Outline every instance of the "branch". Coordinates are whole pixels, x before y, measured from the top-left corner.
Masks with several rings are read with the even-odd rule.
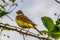
[[[55,0],[56,2],[60,4],[60,2],[57,0]]]
[[[15,5],[13,4],[9,7],[8,12],[9,10],[11,11],[8,13],[10,13],[16,8],[16,4],[14,8],[13,9],[12,7]],[[9,15],[5,15],[12,21],[14,21]],[[10,10],[11,9],[12,8],[12,10]]]
[[[11,26],[9,25],[9,26],[5,26],[6,24],[0,23],[0,27],[5,28],[16,31],[17,32],[21,34],[28,35],[28,36],[32,36],[32,37],[38,38],[38,39],[46,39],[46,40],[51,40],[47,38],[41,37],[35,35],[37,35],[31,34],[31,32],[29,33],[29,30],[27,34],[26,32],[20,31],[21,29],[19,28],[19,29],[17,29],[18,27],[17,28],[11,28],[16,26]],[[24,31],[27,31],[27,30],[24,30]],[[23,29],[22,29],[23,30]]]
[[[0,25],[4,25],[8,25],[8,27],[15,29],[19,29],[24,31],[28,31],[21,28],[14,26],[10,26],[12,25],[0,23]],[[37,35],[31,32],[28,32],[35,35]],[[7,27],[7,26],[6,26],[6,27]]]
[[[10,20],[15,21],[8,15],[6,15]]]

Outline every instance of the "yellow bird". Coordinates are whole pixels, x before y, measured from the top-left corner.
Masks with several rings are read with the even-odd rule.
[[[31,21],[27,16],[25,16],[21,10],[19,10],[15,13],[17,13],[17,15],[15,19],[16,19],[16,23],[17,23],[19,27],[26,28],[34,28],[38,31],[35,27],[37,25]]]
[[[16,21],[19,26],[19,27],[26,28],[35,28],[33,27],[37,25],[35,24],[26,16],[25,16],[21,10],[20,9],[17,13],[16,20]]]

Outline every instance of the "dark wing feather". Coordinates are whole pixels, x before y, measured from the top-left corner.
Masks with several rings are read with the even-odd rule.
[[[18,18],[18,19],[23,21],[34,25],[34,26],[37,25],[33,23],[28,17],[24,15],[20,15]]]

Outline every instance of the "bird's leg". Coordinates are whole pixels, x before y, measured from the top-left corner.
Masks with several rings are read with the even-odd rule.
[[[30,29],[31,28],[29,28],[26,33],[27,34]]]

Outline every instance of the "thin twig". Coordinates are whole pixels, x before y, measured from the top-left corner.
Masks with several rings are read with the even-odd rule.
[[[6,15],[10,20],[14,21],[10,16]]]
[[[25,37],[23,33],[22,36],[23,34],[23,39],[25,40]]]
[[[10,16],[6,15],[10,20],[14,21]],[[11,13],[16,7],[15,5],[15,7],[8,13]],[[10,9],[11,8],[12,8],[14,4],[13,5],[12,4],[8,10],[9,11]]]
[[[15,6],[10,12],[10,13],[16,8],[16,4]]]
[[[60,2],[57,0],[55,0],[56,2],[60,4]]]
[[[12,6],[11,4],[8,10],[8,11],[13,7],[13,3]]]

